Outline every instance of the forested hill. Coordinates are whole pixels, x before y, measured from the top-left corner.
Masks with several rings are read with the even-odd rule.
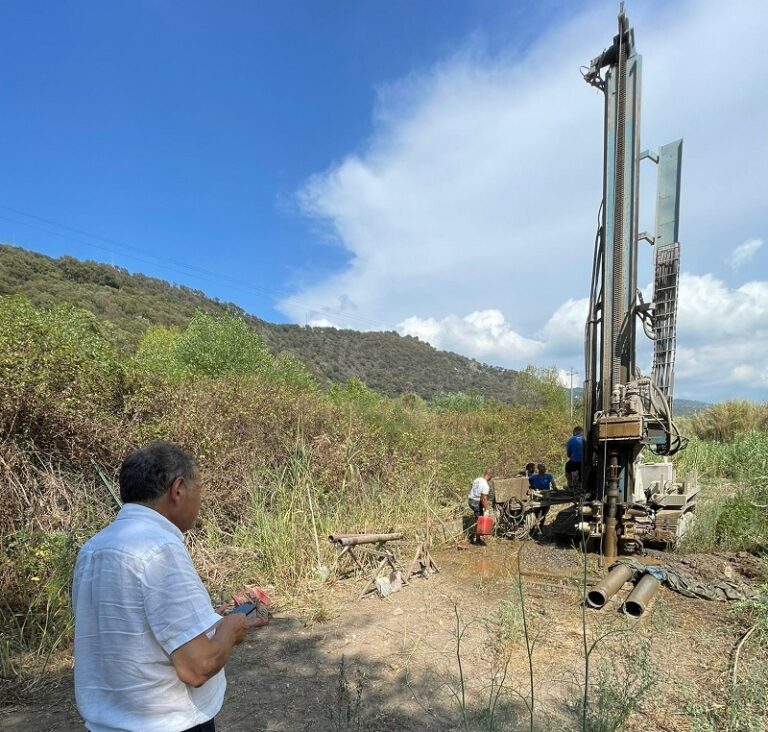
[[[518,395],[517,372],[511,370],[489,366],[450,352],[439,351],[411,336],[401,336],[394,332],[361,332],[328,328],[310,328],[292,325],[266,325],[267,329],[261,333],[274,352],[288,351],[305,362],[313,372],[320,374],[329,381],[338,382],[356,376],[373,389],[391,396],[413,391],[427,400],[447,392],[474,392],[502,401],[515,401]]]
[[[439,351],[413,337],[404,337],[394,332],[366,332],[272,324],[249,315],[235,305],[208,298],[202,292],[111,266],[66,256],[56,259],[7,245],[0,245],[0,295],[23,294],[37,306],[64,304],[85,308],[113,325],[117,339],[128,351],[135,347],[145,329],[152,324],[184,327],[198,309],[214,314],[233,313],[241,316],[259,332],[274,353],[290,352],[303,361],[322,382],[342,382],[355,376],[371,388],[390,396],[413,392],[427,399],[443,393],[472,392],[503,401],[515,401],[518,394],[517,372],[486,365],[453,353]]]

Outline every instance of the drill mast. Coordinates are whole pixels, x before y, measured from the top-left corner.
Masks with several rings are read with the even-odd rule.
[[[584,491],[602,503],[600,520],[605,558],[614,558],[622,542],[634,542],[630,510],[639,503],[647,503],[638,492],[637,467],[640,454],[646,448],[662,455],[671,455],[685,445],[672,419],[671,407],[673,390],[679,262],[678,236],[682,139],[664,146],[656,153],[640,152],[641,57],[636,51],[634,33],[621,6],[618,18],[618,31],[611,46],[593,60],[583,76],[588,83],[604,92],[604,137],[603,198],[594,255],[588,315],[585,332],[585,368],[584,413],[586,442],[583,469]],[[655,235],[638,232],[639,162],[646,157],[659,165]],[[637,286],[638,241],[645,238],[654,246],[654,295],[652,303],[644,303]],[[652,376],[642,377],[636,363],[637,322],[655,343]],[[681,505],[680,515],[691,506],[692,497]]]

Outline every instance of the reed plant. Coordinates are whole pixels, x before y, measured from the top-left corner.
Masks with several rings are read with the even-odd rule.
[[[768,548],[768,432],[752,430],[736,436],[729,442],[714,442],[692,437],[687,449],[678,457],[678,469],[683,472],[696,471],[702,488],[698,504],[696,521],[680,546],[683,551],[719,550],[765,552]]]
[[[732,400],[713,405],[691,416],[687,421],[688,431],[700,439],[712,442],[730,443],[746,433],[753,432],[765,432],[768,428],[768,404],[757,404],[749,402]]]

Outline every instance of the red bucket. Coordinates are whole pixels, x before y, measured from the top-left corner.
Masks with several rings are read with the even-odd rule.
[[[493,533],[494,521],[493,517],[489,516],[480,516],[477,521],[477,528],[476,530],[478,535],[490,535]]]

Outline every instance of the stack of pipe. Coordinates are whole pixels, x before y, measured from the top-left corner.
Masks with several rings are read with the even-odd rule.
[[[595,609],[602,609],[625,583],[633,579],[635,573],[632,568],[625,564],[617,564],[605,578],[587,593],[586,600],[587,605]],[[628,615],[635,618],[641,617],[645,611],[648,604],[660,587],[659,581],[650,574],[645,573],[622,605],[622,610]]]

